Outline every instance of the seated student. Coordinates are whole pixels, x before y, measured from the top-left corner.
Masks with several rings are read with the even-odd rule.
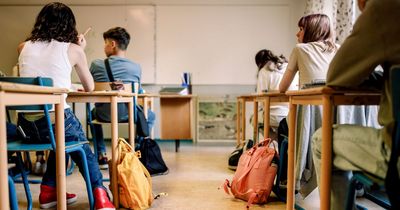
[[[110,69],[115,80],[122,80],[124,83],[131,82],[139,83],[141,79],[141,69],[140,65],[126,58],[126,50],[130,41],[130,35],[123,27],[114,27],[103,33],[104,43],[104,51],[109,61]],[[98,163],[102,169],[108,169],[108,161],[106,155],[106,149],[104,141],[102,126],[96,123],[94,126],[97,150],[99,155]],[[108,77],[107,70],[105,66],[105,60],[101,59],[95,59],[90,66],[90,70],[95,82],[109,82],[110,78]],[[110,104],[102,103],[96,103],[93,112],[93,118],[105,122],[110,122]],[[128,108],[127,104],[118,104],[118,119],[120,122],[124,122],[128,121]],[[155,116],[149,109],[148,116],[149,129],[154,124]]]
[[[311,14],[301,18],[298,23],[299,30],[296,35],[298,42],[292,51],[287,68],[279,85],[280,92],[284,92],[288,90],[289,86],[294,79],[297,72],[299,73],[299,86],[302,87],[316,79],[325,80],[328,66],[331,60],[335,54],[339,46],[334,43],[333,35],[329,18],[326,14]],[[297,123],[296,140],[296,167],[295,165],[296,188],[303,196],[307,196],[316,186],[316,178],[312,175],[315,173],[312,164],[312,156],[310,152],[310,141],[312,134],[321,124],[321,112],[319,107],[311,106],[299,106],[297,122],[303,123]]]
[[[270,50],[262,49],[256,54],[255,59],[256,64],[258,68],[257,81],[257,85],[256,92],[261,93],[264,91],[279,91],[279,84],[282,78],[287,66],[287,59],[282,55],[278,56],[272,53]],[[271,132],[269,137],[275,140],[278,138],[276,132],[280,121],[288,115],[288,105],[286,104],[284,105],[270,105],[270,122]],[[262,106],[260,106],[258,120],[259,118],[259,123],[263,123],[263,111]],[[297,84],[297,80],[293,80],[292,84],[290,89],[295,89]]]
[[[345,209],[348,186],[352,175],[351,171],[364,171],[385,179],[391,150],[391,138],[394,125],[392,101],[392,94],[390,86],[390,67],[396,64],[400,64],[400,41],[398,37],[400,33],[400,27],[398,27],[398,21],[400,18],[400,0],[358,0],[359,7],[362,12],[356,22],[350,35],[344,42],[342,46],[333,59],[329,67],[327,78],[327,85],[335,87],[356,87],[361,84],[366,77],[371,74],[377,65],[381,64],[384,70],[384,84],[378,117],[379,122],[384,128],[378,129],[354,125],[335,125],[333,128],[333,167],[331,189],[331,209]],[[320,181],[321,145],[321,128],[315,132],[312,141],[313,157],[316,168],[317,177]],[[374,31],[377,33],[370,33]]]
[[[92,91],[94,87],[93,79],[88,69],[86,57],[84,50],[86,42],[82,34],[78,36],[74,14],[69,7],[61,3],[56,2],[47,4],[42,8],[37,17],[33,28],[28,38],[18,46],[20,75],[23,77],[35,77],[39,76],[52,78],[55,87],[66,88],[71,88],[71,71],[74,66],[85,91]],[[102,176],[97,161],[88,144],[84,144],[83,147],[86,154],[89,174],[95,200],[95,209],[100,210],[110,210],[115,208],[109,199],[106,189],[103,185],[102,180]],[[49,156],[46,172],[43,177],[40,189],[39,202],[41,208],[51,208],[57,205],[56,176],[56,168],[55,153],[52,151]],[[45,119],[42,114],[21,113],[18,120],[25,131],[35,131],[40,141],[45,141],[48,137],[48,133]],[[64,100],[65,112],[65,141],[87,141],[81,125],[79,121],[70,108],[68,104]],[[82,161],[77,151],[69,154],[75,163],[81,168]],[[77,201],[77,195],[66,193],[67,205]]]

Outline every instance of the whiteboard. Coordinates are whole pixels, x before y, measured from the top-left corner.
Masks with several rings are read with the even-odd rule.
[[[78,33],[83,33],[90,25],[93,29],[86,35],[87,45],[85,50],[89,66],[93,59],[101,58],[105,58],[104,47],[103,32],[113,27],[120,26],[126,28],[131,36],[131,40],[127,50],[127,57],[142,66],[142,83],[154,83],[155,81],[155,21],[155,7],[150,5],[110,6],[71,6],[76,18]],[[16,49],[19,43],[23,41],[29,34],[33,26],[36,17],[42,6],[0,6],[0,24],[2,27],[1,40],[7,40],[6,45],[0,52],[0,69],[5,69],[7,72],[17,61],[17,56]],[[73,75],[73,81],[79,81],[76,75]]]
[[[234,84],[254,85],[256,81],[257,68],[254,59],[256,53],[263,48],[267,48],[278,54],[283,54],[288,58],[295,36],[291,32],[291,10],[289,4],[281,4],[277,5],[256,5],[252,6],[242,5],[168,5],[157,7],[157,38],[156,55],[157,67],[156,84],[180,84],[180,75],[184,72],[191,72],[193,77],[193,84],[215,84],[219,85]]]

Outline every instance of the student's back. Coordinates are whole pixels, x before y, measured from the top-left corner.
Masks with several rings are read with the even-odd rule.
[[[299,73],[299,81],[300,89],[304,84],[308,84],[315,80],[326,80],[327,71],[329,66],[329,64],[336,52],[339,46],[336,44],[336,48],[331,51],[326,50],[327,46],[323,41],[315,41],[317,42],[302,43],[298,43],[293,50],[291,56],[289,60],[288,69],[291,70],[297,69]]]

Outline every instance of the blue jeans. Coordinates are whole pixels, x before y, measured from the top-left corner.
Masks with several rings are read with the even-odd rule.
[[[15,139],[17,136],[17,129],[16,125],[15,125],[11,123],[7,122],[6,124],[7,136],[7,141],[11,141],[15,140]]]
[[[96,144],[98,153],[101,154],[105,154],[106,152],[106,147],[104,142],[104,138],[102,126],[99,124],[94,124],[94,137],[96,140]],[[150,131],[153,127],[155,122],[155,113],[149,109],[148,111],[147,120],[148,127]],[[93,118],[95,118],[96,115],[94,110],[92,113]]]
[[[65,142],[74,141],[88,141],[84,133],[80,122],[73,113],[71,109],[65,109],[64,119],[65,127]],[[89,144],[84,144],[83,147],[86,155],[88,166],[90,179],[93,190],[98,187],[103,187],[102,181],[102,177],[97,160],[95,156],[91,150]],[[48,138],[46,119],[44,117],[40,119],[33,122],[30,122],[20,117],[18,120],[21,127],[26,131],[38,130],[37,135],[40,141],[45,142]],[[56,186],[56,162],[55,153],[51,151],[48,159],[47,168],[42,180],[42,184],[54,187]],[[78,152],[71,152],[69,154],[74,162],[78,165],[80,171],[82,174],[82,162]],[[53,123],[53,129],[55,127]]]

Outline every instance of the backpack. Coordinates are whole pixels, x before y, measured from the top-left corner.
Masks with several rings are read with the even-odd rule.
[[[270,139],[266,139],[243,153],[239,160],[238,166],[231,183],[227,179],[224,184],[224,189],[227,194],[233,194],[234,197],[247,201],[247,208],[249,208],[251,204],[257,203],[258,204],[266,203],[274,184],[274,180],[277,172],[277,166],[278,156],[275,149],[268,146],[273,141]]]
[[[118,153],[117,168],[118,180],[120,203],[121,206],[128,209],[140,210],[149,208],[153,202],[152,187],[152,181],[149,173],[147,170],[139,160],[140,153],[135,153],[133,148],[123,138],[119,138],[118,145]]]
[[[150,138],[142,138],[138,141],[140,142],[139,148],[141,155],[140,160],[142,163],[146,168],[151,175],[152,176],[159,175],[163,175],[168,174],[169,170],[164,161],[162,155],[160,148],[156,141]]]

